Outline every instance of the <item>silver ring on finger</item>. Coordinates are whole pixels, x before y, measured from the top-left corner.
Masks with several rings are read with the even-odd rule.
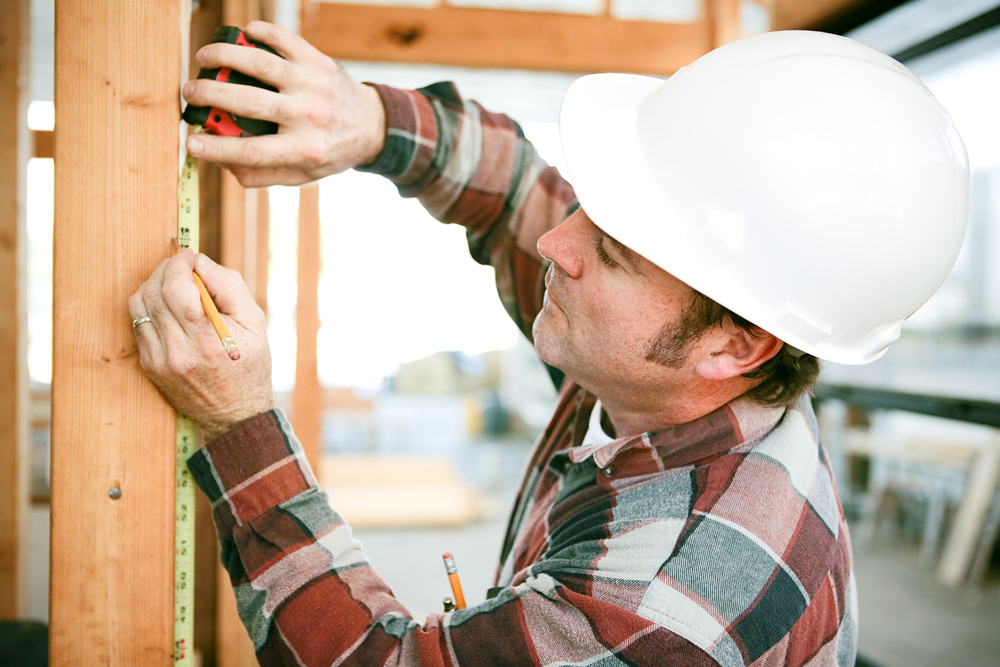
[[[134,329],[136,329],[143,324],[150,322],[151,318],[148,316],[141,316],[141,317],[134,319],[132,323]]]

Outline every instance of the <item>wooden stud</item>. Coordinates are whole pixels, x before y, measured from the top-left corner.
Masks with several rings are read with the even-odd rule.
[[[227,267],[244,273],[246,258],[246,226],[247,218],[246,203],[247,199],[246,190],[229,170],[222,170],[220,181],[221,185],[220,196],[220,251],[221,263]]]
[[[296,371],[292,415],[295,431],[315,472],[319,472],[320,442],[320,421],[322,394],[317,372],[317,338],[320,326],[318,307],[318,289],[320,269],[320,238],[319,189],[317,185],[300,187],[298,227],[298,263],[297,286],[296,329],[297,340]]]
[[[0,619],[15,619],[27,615],[28,524],[29,478],[27,343],[26,292],[26,258],[27,234],[25,217],[26,167],[29,146],[26,125],[28,45],[28,17],[29,3],[25,0],[15,0],[6,9],[4,20],[0,24],[0,377],[5,378],[0,384],[0,592]]]
[[[262,198],[258,191],[244,189],[230,172],[216,168],[215,176],[219,182],[220,244],[219,261],[226,266],[240,271],[256,300],[266,310],[267,257],[261,255],[260,239],[263,234],[265,253],[266,249],[267,228],[260,225],[261,218],[266,215],[266,200],[263,214],[260,209]],[[220,564],[216,564],[215,664],[219,667],[256,667],[257,663],[252,642],[238,615],[235,598],[228,574]],[[262,17],[262,10],[254,0],[221,0],[221,24],[243,27],[250,21]]]
[[[209,502],[199,491],[196,495],[195,574],[195,608],[194,645],[204,667],[216,667],[217,628],[217,573],[219,569],[218,545]],[[221,171],[219,165],[200,159],[199,164],[200,206],[200,251],[216,261],[221,263],[221,232],[220,209]],[[191,19],[188,58],[188,78],[196,78],[201,70],[194,55],[202,46],[210,41],[212,35],[221,24],[222,14],[222,0],[201,0],[191,12]]]
[[[392,7],[308,2],[303,6],[302,37],[333,58],[380,61],[437,63],[451,65],[583,72],[616,71],[668,75],[710,50],[713,39],[706,21],[689,24],[616,20],[604,15],[598,16],[464,8],[443,5],[434,8]]]
[[[269,192],[267,188],[261,188],[254,191],[256,198],[256,224],[255,233],[256,237],[255,260],[255,285],[252,291],[256,300],[266,315],[267,311],[267,292],[269,276],[269,221],[270,217]]]
[[[937,578],[943,584],[954,587],[964,584],[981,538],[986,519],[1000,482],[1000,430],[997,430],[992,441],[979,452],[970,469],[966,482],[962,500],[955,515],[937,570]]]
[[[227,169],[220,173],[221,188],[220,193],[221,203],[220,248],[221,264],[240,272],[255,300],[265,308],[266,302],[268,247],[267,238],[268,228],[268,199],[266,190],[245,189]]]
[[[743,36],[740,18],[740,8],[742,0],[712,0],[711,6],[712,10],[711,14],[713,41],[713,48],[739,39]]]
[[[246,279],[247,266],[257,266],[254,256],[255,244],[248,249],[248,228],[253,232],[256,216],[248,216],[247,203],[254,191],[246,191],[228,170],[218,170],[220,223],[219,231],[220,245],[220,263],[241,272]],[[253,644],[239,617],[229,575],[216,556],[215,561],[215,663],[217,667],[257,667]],[[247,281],[252,292],[254,285]]]
[[[219,190],[219,262],[228,267],[240,271],[253,293],[256,285],[250,274],[256,269],[256,217],[254,211],[256,200],[251,191],[247,191],[229,171],[215,167]],[[238,615],[235,598],[228,574],[216,558],[215,664],[219,667],[256,667],[257,663],[252,642]],[[260,14],[253,0],[221,0],[221,24],[242,27]]]
[[[176,236],[179,105],[180,0],[81,0],[56,5],[56,68],[55,105],[60,111],[55,180],[51,562],[50,607],[50,662],[59,665],[170,665],[172,652],[174,413],[140,371],[127,299],[171,251],[171,237]],[[122,492],[118,499],[108,492],[115,487]]]

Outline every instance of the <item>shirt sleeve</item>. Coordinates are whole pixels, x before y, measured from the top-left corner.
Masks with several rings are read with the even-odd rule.
[[[535,248],[539,238],[577,208],[576,194],[555,168],[544,163],[517,123],[505,115],[485,111],[477,102],[463,100],[453,84],[445,82],[410,92],[375,84],[385,107],[388,128],[385,147],[375,162],[358,169],[383,175],[394,183],[403,197],[416,197],[432,216],[443,222],[464,225],[473,259],[495,267],[497,288],[504,307],[522,332],[531,340],[531,326],[542,305],[544,271],[548,267]]]
[[[589,570],[578,561],[554,559],[515,577],[517,583],[481,605],[445,614],[431,614],[424,623],[416,622],[372,568],[347,524],[330,508],[282,411],[277,410],[251,418],[195,453],[188,464],[194,478],[211,501],[224,564],[230,574],[242,620],[251,636],[261,666],[380,665],[420,666],[578,664],[716,665],[714,660],[695,645],[658,624],[629,611],[612,598],[588,594]]]

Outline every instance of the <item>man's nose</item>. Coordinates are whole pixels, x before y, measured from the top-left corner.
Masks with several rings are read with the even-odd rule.
[[[576,219],[579,212],[571,216],[539,238],[537,248],[540,254],[556,264],[571,278],[579,278],[583,269],[583,258],[581,252],[581,241]]]

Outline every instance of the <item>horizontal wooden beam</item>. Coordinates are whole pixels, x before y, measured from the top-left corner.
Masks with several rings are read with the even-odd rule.
[[[772,16],[772,30],[808,29],[854,6],[859,4],[859,0],[776,0]]]
[[[54,158],[55,131],[38,130],[32,132],[32,157],[39,158]]]
[[[692,61],[712,48],[713,38],[708,21],[688,24],[615,20],[611,17],[450,7],[420,8],[306,3],[302,25],[302,36],[324,53],[337,59],[429,63],[464,66],[581,72],[612,71],[667,75]]]

